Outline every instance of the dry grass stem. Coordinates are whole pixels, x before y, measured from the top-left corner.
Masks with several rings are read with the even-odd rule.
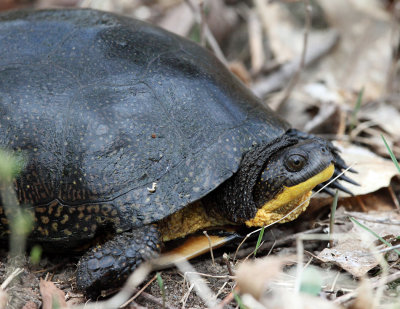
[[[207,24],[207,23],[204,22],[204,26],[202,28],[204,31],[204,35],[208,43],[218,59],[226,66],[228,65],[228,62],[225,57],[218,43]],[[193,4],[191,0],[184,0],[193,12],[197,24],[201,26],[202,24],[202,15],[200,7],[197,5]]]
[[[285,64],[281,65],[279,69],[265,77],[261,78],[257,81],[253,83],[251,87],[252,91],[259,97],[263,98],[268,94],[272,92],[280,89],[284,87],[288,80],[294,73],[298,68],[301,61],[300,56]],[[339,40],[339,35],[334,31],[332,31],[327,33],[325,37],[316,44],[312,46],[314,47],[306,54],[305,63],[305,67],[311,64],[330,52]]]
[[[185,293],[180,301],[181,303],[182,301],[182,309],[184,309],[186,305],[186,303],[190,294],[194,287],[194,283],[192,283],[189,287],[187,292]]]
[[[212,243],[211,239],[208,234],[207,231],[203,231],[203,233],[207,238],[209,245],[210,254],[211,256],[213,265],[215,265],[215,261],[213,251]]]
[[[263,44],[263,37],[262,26],[259,19],[257,14],[252,10],[250,10],[248,16],[248,25],[249,45],[251,57],[251,71],[253,75],[255,75],[260,72],[263,67],[265,63],[265,54]]]
[[[305,10],[305,21],[303,41],[303,45],[302,52],[300,58],[299,66],[290,80],[288,85],[285,91],[282,100],[278,104],[277,109],[287,101],[293,91],[294,88],[299,81],[300,75],[303,70],[305,66],[305,62],[308,45],[308,39],[309,33],[311,26],[311,13],[312,7],[309,0],[303,0]]]
[[[400,279],[400,271],[382,278],[382,280],[373,278],[368,280],[371,282],[371,287],[374,289],[384,284],[384,285],[389,283]],[[357,289],[337,298],[332,302],[339,304],[343,304],[358,296],[360,290],[358,287]]]
[[[223,255],[223,259],[227,267],[228,272],[230,276],[234,276],[235,275],[230,262],[228,254],[224,253]]]
[[[217,304],[214,293],[210,289],[201,279],[201,278],[196,272],[194,268],[186,261],[180,261],[182,262],[176,263],[176,267],[183,273],[185,278],[192,284],[193,284],[198,296],[202,299],[208,308],[215,307]]]
[[[118,308],[121,308],[126,307],[126,306],[137,298],[152,282],[156,280],[157,276],[158,275],[154,275],[153,278],[148,281],[139,291],[127,301]]]
[[[128,300],[131,295],[133,291],[135,291],[136,287],[144,281],[148,275],[152,270],[152,265],[148,262],[141,264],[129,277],[127,281],[120,291],[116,295],[111,298],[104,301],[100,301],[95,303],[87,303],[87,304],[74,307],[76,309],[103,309],[118,308]]]
[[[17,277],[24,271],[23,268],[16,268],[6,279],[1,285],[0,288],[1,290],[5,290],[7,287],[11,282],[11,281]]]

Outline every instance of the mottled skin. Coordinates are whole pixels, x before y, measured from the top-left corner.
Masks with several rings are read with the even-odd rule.
[[[0,14],[0,78],[0,146],[24,155],[28,165],[14,183],[20,203],[34,213],[36,224],[28,240],[65,247],[75,247],[105,230],[119,234],[99,248],[92,248],[80,261],[77,274],[78,287],[94,293],[119,282],[144,259],[159,251],[161,242],[156,223],[205,196],[217,203],[206,212],[218,213],[232,223],[241,223],[252,218],[265,201],[275,196],[292,178],[287,171],[268,185],[264,196],[253,200],[249,194],[256,185],[263,186],[260,175],[270,158],[279,157],[287,147],[304,147],[301,142],[308,141],[316,157],[295,173],[301,181],[320,172],[333,162],[340,160],[333,146],[325,141],[289,130],[290,126],[257,99],[210,53],[191,42],[145,23],[105,12],[89,10],[15,11]],[[0,237],[6,237],[9,231],[7,219],[0,206]],[[250,191],[244,189],[243,182],[247,176],[251,181]],[[156,191],[148,190],[156,182]],[[336,171],[344,167],[336,163]],[[235,198],[243,191],[244,197]]]

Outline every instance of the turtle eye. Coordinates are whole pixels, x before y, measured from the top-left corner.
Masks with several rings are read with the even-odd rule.
[[[294,155],[291,155],[287,158],[285,163],[286,167],[289,171],[296,172],[300,171],[304,166],[306,163],[306,158],[302,156],[297,154],[292,154]]]

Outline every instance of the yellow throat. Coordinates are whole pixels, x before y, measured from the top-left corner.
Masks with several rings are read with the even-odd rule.
[[[332,164],[326,168],[326,169],[302,183],[291,187],[284,187],[283,191],[273,199],[264,204],[257,212],[255,217],[245,222],[248,227],[256,226],[261,227],[278,221],[282,223],[294,220],[306,209],[309,203],[309,198],[311,195],[311,190],[319,184],[326,181],[331,178],[334,172],[334,165]]]

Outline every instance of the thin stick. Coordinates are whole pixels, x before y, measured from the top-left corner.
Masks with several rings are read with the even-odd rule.
[[[194,289],[196,290],[197,294],[205,303],[208,308],[216,307],[217,303],[215,300],[215,295],[205,283],[201,279],[195,272],[195,270],[187,261],[183,260],[175,264],[177,268],[181,271],[191,284],[194,284]]]
[[[234,298],[234,294],[232,292],[228,294],[214,309],[222,309],[231,302],[232,302]]]
[[[148,282],[133,296],[127,301],[118,308],[122,308],[126,306],[130,303],[134,301],[150,284],[157,278],[157,275],[154,275],[152,279]]]
[[[83,305],[79,305],[73,308],[75,309],[102,309],[117,308],[128,300],[132,293],[136,288],[140,284],[146,279],[147,275],[151,272],[153,268],[151,264],[147,262],[143,263],[129,276],[127,281],[120,291],[116,295],[111,298],[107,300],[93,303],[88,303]]]
[[[8,285],[9,285],[11,281],[21,274],[23,272],[23,268],[16,268],[6,279],[1,285],[0,288],[1,290],[5,290]]]
[[[194,287],[194,283],[192,283],[188,289],[188,290],[184,295],[181,300],[182,304],[182,309],[184,309],[186,305],[187,299],[189,298],[190,294]]]
[[[223,259],[227,267],[228,272],[230,276],[234,276],[234,272],[233,271],[229,260],[229,256],[225,253],[223,255]]]
[[[227,66],[228,62],[225,57],[220,47],[219,46],[217,41],[213,35],[207,23],[204,22],[204,34],[207,41],[213,51],[218,59],[224,64]],[[185,1],[194,14],[195,19],[197,24],[201,25],[202,23],[201,13],[199,7],[194,5],[193,4],[190,0],[185,0]]]
[[[208,234],[207,231],[203,231],[203,234],[207,237],[209,245],[209,248],[212,260],[212,264],[215,265],[215,262],[213,252],[212,243],[211,239]]]
[[[303,41],[303,47],[300,60],[299,66],[297,70],[289,82],[289,84],[286,89],[285,92],[284,96],[280,102],[279,101],[278,107],[286,102],[287,100],[290,96],[296,84],[298,83],[300,76],[301,73],[304,68],[307,49],[309,32],[311,27],[311,13],[312,7],[309,0],[303,0],[305,11],[305,21]]]
[[[398,211],[399,209],[400,211],[400,205],[398,200],[395,194],[391,185],[389,185],[388,188],[388,190],[393,202],[395,205]]]
[[[296,273],[295,292],[297,294],[299,294],[301,285],[301,282],[303,270],[304,250],[303,242],[301,238],[302,237],[298,237],[296,241],[297,253],[297,269]]]

